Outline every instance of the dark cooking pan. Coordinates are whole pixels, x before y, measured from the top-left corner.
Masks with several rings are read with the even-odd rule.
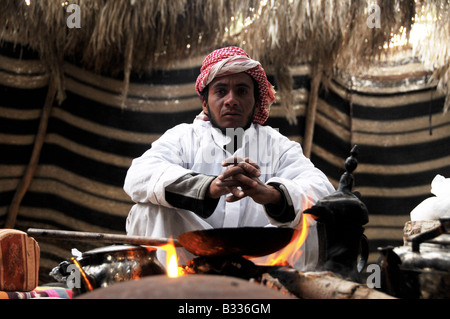
[[[287,245],[291,240],[295,230],[291,228],[276,228],[272,227],[268,228],[258,227],[242,227],[240,228],[222,228],[194,231],[181,234],[177,239],[184,248],[191,253],[198,256],[241,256],[258,257],[268,255],[281,249]]]

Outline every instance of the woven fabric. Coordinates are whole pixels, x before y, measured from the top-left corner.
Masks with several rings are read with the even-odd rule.
[[[0,299],[22,299],[45,298],[49,298],[56,299],[54,298],[68,299],[72,299],[73,295],[72,294],[72,290],[70,289],[58,287],[54,287],[38,286],[34,290],[26,292],[22,291],[0,291]]]
[[[260,98],[256,103],[256,108],[253,122],[259,124],[264,124],[269,115],[270,107],[275,100],[275,92],[273,87],[268,80],[265,72],[259,62],[252,60],[248,54],[243,49],[236,47],[228,47],[216,50],[209,54],[204,60],[195,86],[197,94],[200,95],[204,88],[216,77],[225,74],[233,74],[243,72],[249,74],[258,84]]]

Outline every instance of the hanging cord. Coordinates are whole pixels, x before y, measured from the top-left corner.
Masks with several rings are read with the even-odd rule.
[[[347,96],[349,103],[349,121],[350,141],[350,146],[354,145],[353,140],[353,90],[354,92],[353,86],[353,82],[351,78],[350,79],[350,86],[351,87],[347,88]]]
[[[433,91],[430,96],[429,105],[429,135],[431,136],[433,135],[432,118],[432,101],[433,99],[434,91]]]

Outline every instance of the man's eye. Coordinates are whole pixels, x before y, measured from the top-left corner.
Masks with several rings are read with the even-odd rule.
[[[248,93],[248,89],[244,88],[240,88],[238,91],[238,94],[241,95],[246,95]]]

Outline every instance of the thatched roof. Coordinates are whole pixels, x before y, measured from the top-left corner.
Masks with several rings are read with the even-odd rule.
[[[319,74],[323,82],[337,72],[354,73],[400,49],[413,50],[434,73],[440,89],[447,95],[446,110],[450,105],[450,92],[448,84],[450,76],[450,0],[360,0],[182,0],[131,0],[117,1],[97,0],[49,1],[23,0],[3,0],[0,18],[0,40],[26,44],[37,51],[54,76],[61,79],[59,87],[60,94],[64,91],[61,66],[65,59],[74,60],[87,69],[104,74],[124,74],[125,89],[131,72],[146,72],[164,67],[180,59],[204,54],[213,49],[228,44],[239,45],[265,65],[276,77],[282,99],[289,107],[289,94],[290,80],[288,66],[307,61],[311,64],[313,74]],[[79,4],[81,28],[68,28],[66,22],[72,11],[66,11],[69,4]],[[410,38],[412,28],[417,24],[424,33],[418,38]],[[391,47],[392,39],[401,37],[407,40],[402,46]],[[371,18],[379,19],[379,25],[372,24]]]

